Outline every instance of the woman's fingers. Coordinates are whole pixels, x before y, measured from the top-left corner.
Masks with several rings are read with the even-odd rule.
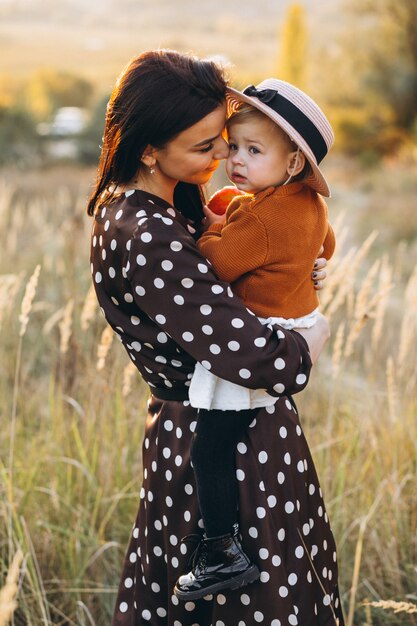
[[[323,282],[327,275],[326,271],[323,269],[327,266],[327,261],[324,257],[320,257],[315,260],[313,271],[311,275],[313,282],[315,290],[321,290],[324,286]],[[322,253],[323,249],[319,252]]]
[[[324,282],[323,282],[327,276],[327,274],[325,270],[314,270],[312,274],[312,277],[315,289],[318,290],[322,289],[324,286]]]
[[[318,257],[315,262],[314,265],[314,270],[321,269],[325,268],[327,264],[327,260],[323,257]]]

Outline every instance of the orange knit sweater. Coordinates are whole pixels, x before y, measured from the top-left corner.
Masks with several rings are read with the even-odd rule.
[[[201,237],[198,242],[199,249],[211,263],[219,278],[232,283],[233,290],[255,314],[262,317],[277,316],[288,318],[303,316],[313,311],[319,303],[311,278],[312,267],[323,244],[324,256],[328,259],[332,256],[335,246],[334,234],[327,217],[327,206],[322,197],[303,183],[293,183],[285,186],[270,187],[254,196],[248,195],[235,197],[227,208],[225,224],[213,224]]]

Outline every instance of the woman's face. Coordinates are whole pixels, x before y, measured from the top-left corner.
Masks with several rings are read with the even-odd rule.
[[[218,166],[220,160],[228,156],[228,145],[223,136],[226,114],[226,104],[224,103],[194,125],[182,132],[162,149],[155,149],[151,152],[155,158],[158,169],[167,182],[172,181],[181,181],[201,185],[207,183]]]

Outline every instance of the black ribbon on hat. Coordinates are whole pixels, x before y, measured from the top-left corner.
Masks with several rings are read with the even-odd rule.
[[[243,94],[251,97],[255,97],[274,111],[287,121],[300,135],[307,143],[315,156],[318,164],[328,152],[327,146],[320,132],[311,120],[291,102],[277,91],[273,89],[257,89],[253,84],[243,90]]]

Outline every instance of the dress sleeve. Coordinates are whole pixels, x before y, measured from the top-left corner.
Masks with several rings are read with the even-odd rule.
[[[232,292],[229,284],[218,280],[206,258],[202,256],[191,236],[177,221],[152,217],[142,222],[131,242],[127,277],[131,284],[133,296],[139,308],[160,326],[163,331],[196,360],[219,377],[253,389],[261,388],[276,396],[293,394],[303,389],[307,383],[311,365],[307,343],[297,332],[284,330],[277,326],[265,326],[252,314]]]
[[[256,214],[237,209],[233,211],[228,210],[226,221],[221,230],[209,228],[199,239],[198,246],[203,255],[210,261],[217,275],[228,282],[234,282],[243,275],[263,265],[267,257],[268,249],[268,237],[265,226]]]

